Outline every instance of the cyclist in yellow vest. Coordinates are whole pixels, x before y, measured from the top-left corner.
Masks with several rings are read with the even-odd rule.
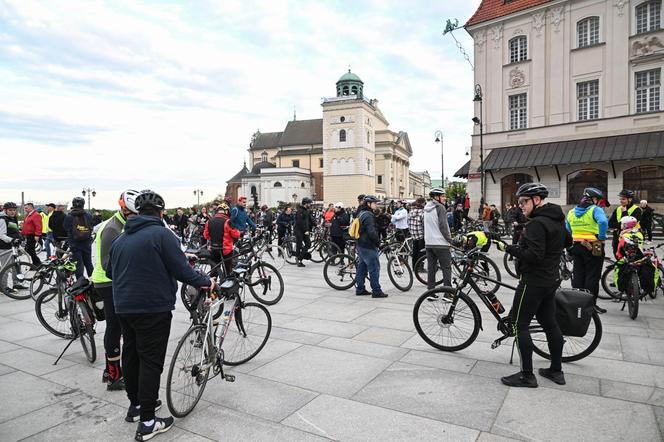
[[[641,228],[639,223],[642,215],[642,211],[638,204],[635,204],[635,195],[633,191],[624,189],[618,194],[620,206],[615,209],[609,220],[609,228],[613,229],[613,233],[612,248],[614,256],[616,255],[621,229],[621,220],[623,216],[631,216],[637,219],[637,228]]]
[[[55,241],[53,234],[49,226],[50,219],[56,207],[54,203],[50,203],[46,205],[47,214],[42,213],[42,237],[45,238],[44,243],[44,247],[46,251],[48,259],[55,259],[55,254],[53,249],[52,251],[52,246],[54,245]]]
[[[491,244],[490,239],[491,234],[486,233],[483,231],[474,231],[464,235],[462,239],[463,247],[466,251],[470,250],[476,247],[480,247],[482,252],[487,252],[489,249]]]
[[[106,270],[110,256],[110,249],[113,242],[123,231],[126,220],[130,217],[138,213],[133,202],[140,192],[133,190],[127,190],[120,195],[119,202],[120,209],[113,217],[99,225],[94,244],[96,261],[91,279],[98,294],[103,298],[106,327],[104,338],[104,345],[106,357],[106,367],[101,381],[107,382],[107,390],[124,390],[124,380],[122,376],[121,361],[121,328],[119,320],[115,313],[115,309],[113,300],[112,281],[106,275]]]
[[[573,266],[572,287],[591,291],[595,300],[595,310],[600,313],[606,313],[605,309],[596,305],[599,292],[599,286],[604,259],[604,244],[608,227],[608,221],[604,210],[597,205],[604,195],[598,188],[590,187],[584,190],[580,204],[568,212],[566,219],[566,228],[571,233],[574,244],[568,251],[573,258]]]

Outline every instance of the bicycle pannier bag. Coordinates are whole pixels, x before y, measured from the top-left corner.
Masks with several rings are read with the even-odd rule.
[[[94,315],[97,321],[105,321],[104,302],[102,297],[92,286],[88,290],[88,297],[90,301]]]
[[[588,292],[582,290],[568,289],[559,289],[556,293],[555,297],[556,305],[556,319],[560,327],[562,334],[568,336],[581,337],[585,336],[592,318],[594,303],[593,296]]]

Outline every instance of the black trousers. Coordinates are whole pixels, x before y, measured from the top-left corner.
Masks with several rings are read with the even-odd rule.
[[[398,242],[404,242],[406,238],[410,236],[410,234],[409,229],[395,229],[395,237]]]
[[[415,264],[425,252],[421,251],[425,248],[425,244],[424,237],[420,239],[413,239],[412,245],[413,249],[412,254],[412,268],[415,272]]]
[[[309,235],[304,235],[304,233],[297,232],[295,233],[296,241],[296,252],[298,260],[303,260],[308,252],[311,246],[311,241]]]
[[[140,405],[140,421],[148,421],[154,418],[156,402],[159,394],[160,379],[163,369],[173,313],[169,312],[130,314],[119,314],[123,337],[122,360],[127,396],[133,406]]]
[[[95,289],[102,298],[104,302],[104,314],[106,323],[106,327],[104,337],[104,347],[106,356],[110,358],[121,356],[121,340],[122,332],[119,318],[118,317],[115,312],[113,297],[112,286],[104,287],[95,287]]]
[[[345,246],[346,242],[343,236],[331,236],[330,238],[333,243],[339,248],[339,253],[345,253]]]
[[[37,266],[41,265],[41,261],[38,257],[35,250],[36,246],[36,241],[34,236],[30,235],[26,237],[26,244],[25,251],[30,257],[34,265]]]
[[[83,244],[82,246],[70,244],[71,251],[72,257],[76,262],[76,270],[75,274],[77,279],[80,279],[84,274],[84,268],[87,273],[88,277],[92,276],[93,268],[91,250],[91,244]]]
[[[599,292],[600,282],[604,260],[603,256],[593,256],[591,252],[580,244],[576,242],[569,252],[573,257],[573,265],[572,288],[585,289],[591,292],[596,302]]]
[[[534,317],[543,328],[547,337],[548,346],[551,357],[551,370],[561,371],[563,342],[562,334],[555,318],[555,294],[558,287],[535,287],[521,281],[517,287],[510,315],[516,334],[516,341],[521,361],[521,371],[525,373],[533,373],[532,361],[533,345],[529,327]]]
[[[648,241],[652,241],[653,231],[652,224],[641,224],[641,226],[644,236]]]

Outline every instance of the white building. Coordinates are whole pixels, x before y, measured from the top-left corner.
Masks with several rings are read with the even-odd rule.
[[[664,206],[664,118],[661,82],[664,65],[664,40],[662,0],[484,0],[465,26],[474,40],[475,83],[482,87],[482,101],[475,102],[475,116],[482,119],[486,201],[497,204],[514,203],[517,186],[528,181],[539,181],[550,187],[550,201],[566,206],[578,203],[583,188],[592,185],[606,191],[610,202],[616,203],[618,191],[624,188],[635,190],[640,197]],[[473,136],[470,165],[467,169],[471,202],[476,209],[481,196],[480,173],[480,128],[476,124]]]

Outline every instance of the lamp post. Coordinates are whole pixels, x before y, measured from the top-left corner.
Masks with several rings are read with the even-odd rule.
[[[436,143],[440,143],[441,149],[441,187],[445,189],[445,185],[444,162],[444,152],[443,133],[441,130],[437,130],[434,135],[435,135],[435,141]]]
[[[85,197],[87,193],[88,205],[88,210],[91,210],[91,197],[96,197],[96,191],[95,189],[87,188],[83,188],[82,193],[83,197]]]
[[[197,205],[200,206],[200,198],[203,194],[204,192],[200,189],[195,189],[193,192],[193,193],[197,198]]]
[[[485,175],[484,166],[483,143],[483,95],[481,86],[477,83],[475,86],[475,95],[473,101],[479,103],[480,116],[472,119],[475,124],[479,126],[480,134],[480,157],[481,189],[480,208],[482,207],[485,201]]]

